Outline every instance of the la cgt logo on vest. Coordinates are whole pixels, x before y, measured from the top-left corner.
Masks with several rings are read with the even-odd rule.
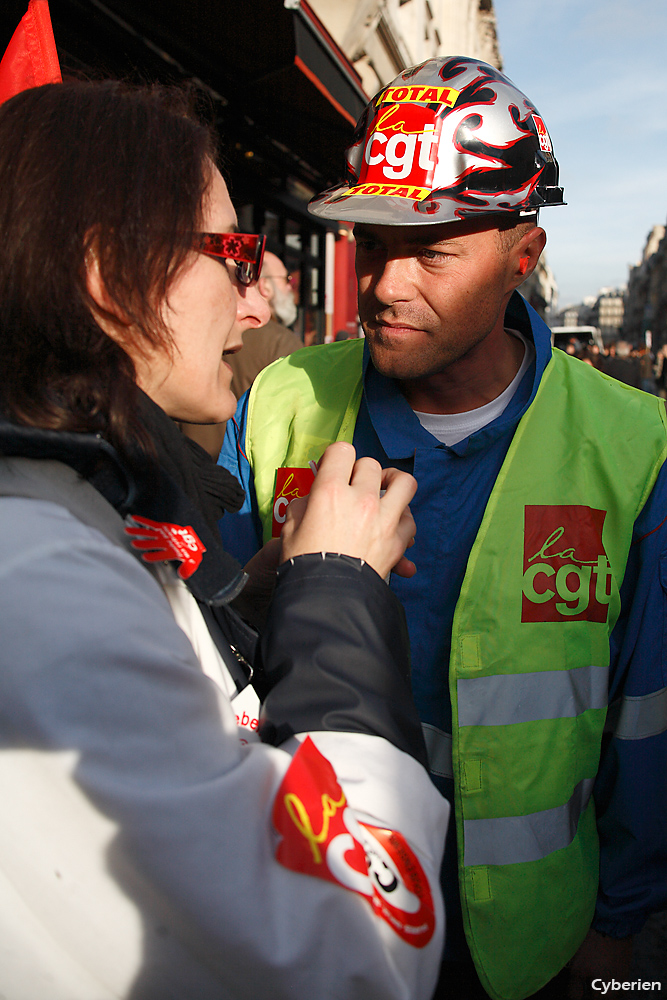
[[[314,471],[310,468],[277,468],[276,473],[276,483],[272,508],[272,537],[279,537],[286,518],[287,508],[292,500],[309,495],[314,479]]]
[[[582,505],[526,505],[525,510],[522,622],[550,622],[577,621],[606,622],[612,593],[612,571],[603,545],[602,534],[606,511]]]

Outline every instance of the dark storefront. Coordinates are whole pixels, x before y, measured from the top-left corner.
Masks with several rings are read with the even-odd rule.
[[[195,81],[205,94],[204,105],[220,134],[224,163],[242,229],[267,234],[269,249],[283,257],[299,288],[300,310],[295,329],[320,341],[332,331],[335,229],[307,214],[306,203],[313,193],[338,181],[343,167],[343,151],[366,101],[356,72],[305,2],[298,0],[167,0],[151,4],[128,0],[50,0],[51,19],[63,75],[117,76],[136,81]],[[4,0],[0,12],[0,53],[27,9],[27,0]]]

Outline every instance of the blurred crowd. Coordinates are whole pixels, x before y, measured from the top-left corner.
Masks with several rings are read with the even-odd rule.
[[[663,398],[667,398],[665,356],[667,352],[667,346],[660,347],[655,354],[646,346],[634,346],[623,339],[606,344],[603,350],[595,343],[580,340],[573,336],[561,349],[610,376],[627,384]]]

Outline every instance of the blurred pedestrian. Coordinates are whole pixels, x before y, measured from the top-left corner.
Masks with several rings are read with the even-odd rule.
[[[300,338],[288,328],[297,319],[297,309],[291,277],[284,264],[277,255],[266,251],[258,286],[259,291],[268,302],[271,314],[269,321],[262,327],[249,329],[244,332],[242,349],[228,360],[233,373],[232,389],[238,400],[252,384],[258,373],[274,361],[290,354],[304,346]]]
[[[655,370],[654,368],[656,382],[657,392],[661,398],[667,398],[666,380],[667,372],[667,368],[665,364],[665,357],[667,350],[664,344],[658,351],[656,357]]]
[[[657,389],[654,372],[654,363],[652,355],[647,347],[643,347],[639,352],[638,360],[638,364],[640,380],[640,388],[644,391],[652,394],[657,395]]]
[[[640,388],[640,377],[639,364],[637,358],[631,356],[631,346],[628,342],[620,340],[613,346],[613,350],[605,360],[602,371],[609,376],[636,388]]]

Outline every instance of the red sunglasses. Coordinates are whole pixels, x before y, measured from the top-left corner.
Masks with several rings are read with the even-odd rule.
[[[221,262],[227,259],[233,260],[236,265],[236,278],[243,286],[248,286],[256,282],[260,273],[266,241],[265,235],[254,235],[239,233],[200,233],[195,242],[194,249]]]

